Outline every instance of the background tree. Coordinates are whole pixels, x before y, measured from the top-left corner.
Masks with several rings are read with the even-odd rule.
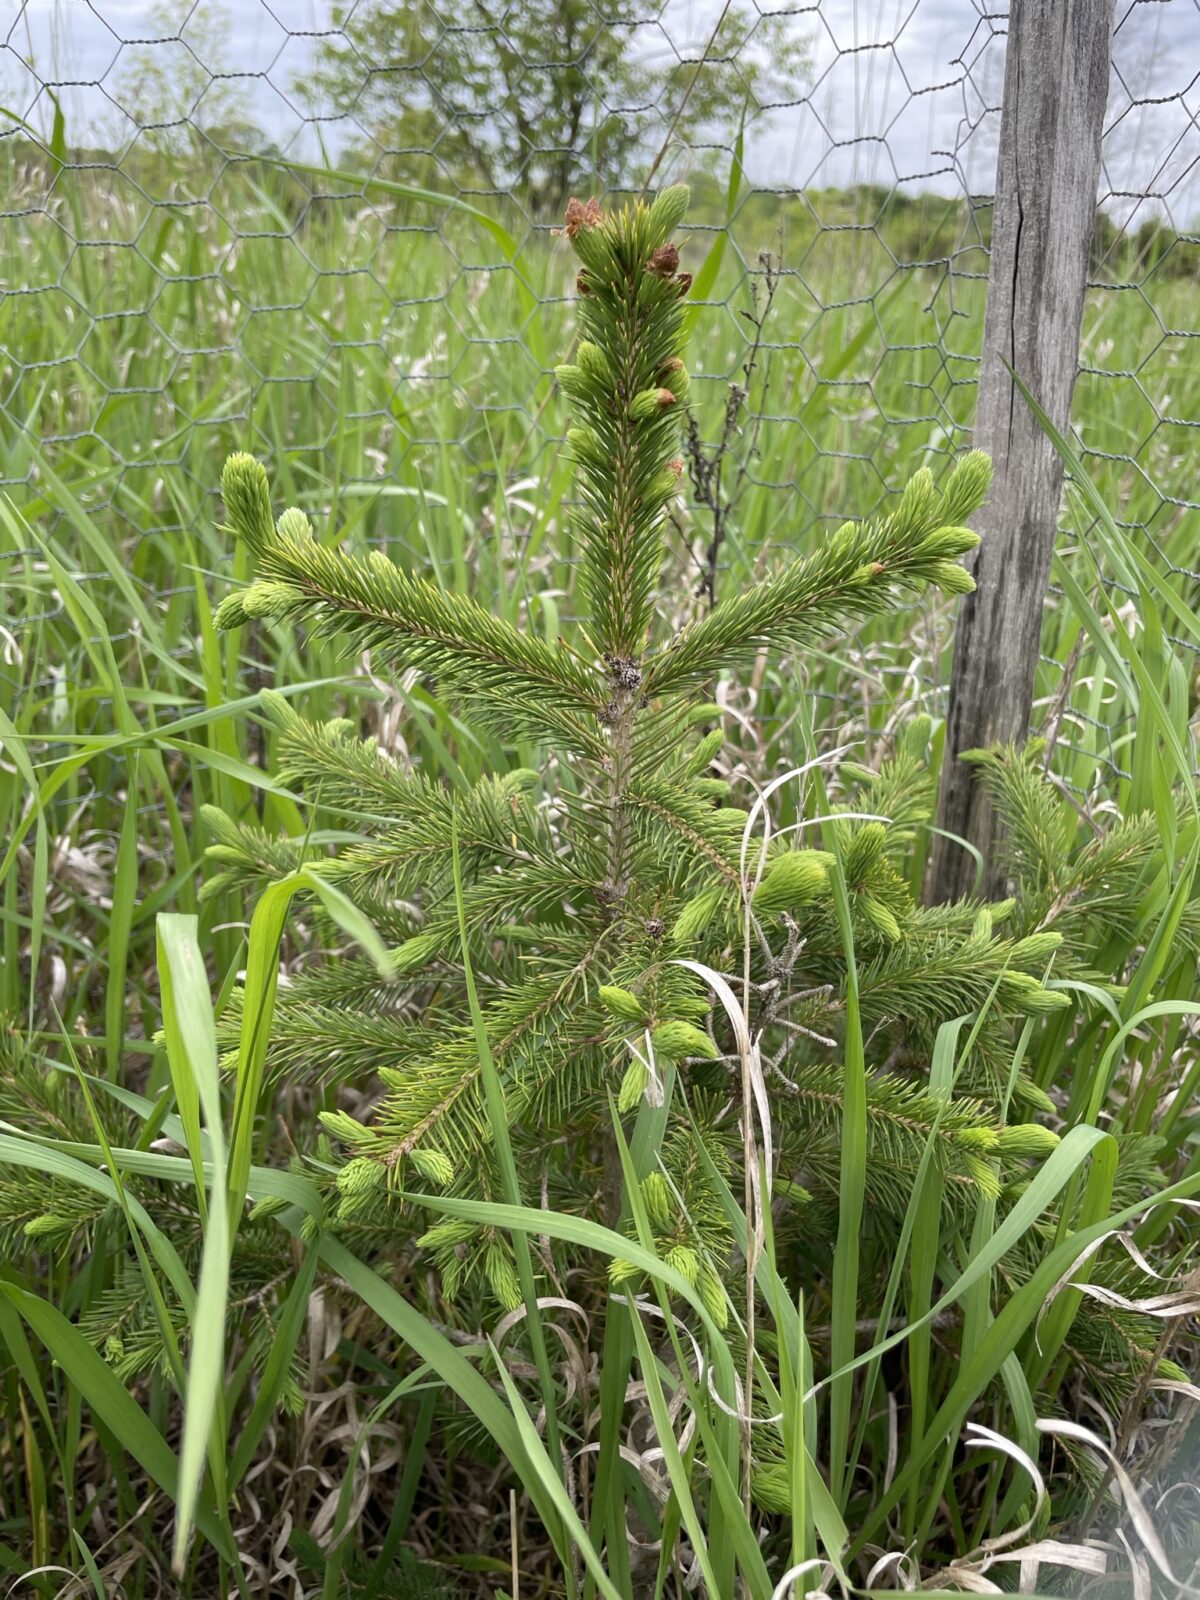
[[[229,43],[232,27],[228,6],[218,0],[181,18],[179,8],[162,0],[148,11],[144,22],[149,42],[129,44],[122,52],[113,95],[123,115],[113,114],[110,141],[115,150],[128,143],[130,118],[141,129],[140,146],[157,151],[204,153],[206,148],[261,151],[270,148],[270,141],[256,122],[246,77],[239,77],[230,57]]]
[[[310,98],[353,119],[366,135],[396,154],[432,151],[442,167],[467,186],[521,193],[535,214],[558,213],[571,191],[634,183],[670,128],[686,138],[728,140],[744,112],[770,114],[770,106],[794,98],[810,69],[810,42],[787,13],[771,16],[733,0],[722,15],[714,38],[706,20],[684,56],[632,0],[593,5],[592,0],[519,0],[507,7],[471,0],[451,11],[427,5],[376,2],[363,7],[334,7],[338,35],[326,41],[305,90]]]

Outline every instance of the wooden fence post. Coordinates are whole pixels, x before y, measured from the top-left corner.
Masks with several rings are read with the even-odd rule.
[[[938,826],[969,841],[985,854],[985,893],[1001,889],[996,863],[996,822],[960,753],[996,741],[1019,741],[1027,732],[1042,630],[1042,613],[1061,499],[1062,463],[1010,379],[1007,363],[1018,372],[1060,430],[1067,427],[1078,360],[1079,335],[1099,174],[1100,143],[1109,85],[1113,0],[1012,0],[1010,9],[986,315],[974,441],[993,457],[995,477],[988,505],[975,521],[982,537],[973,568],[978,590],[963,602],[958,622],[938,812]],[[976,860],[961,845],[938,834],[934,840],[929,881],[930,899],[944,902],[971,892]]]

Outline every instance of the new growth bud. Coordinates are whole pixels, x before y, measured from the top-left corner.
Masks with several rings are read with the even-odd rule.
[[[339,1172],[336,1181],[339,1192],[343,1195],[359,1195],[382,1186],[386,1173],[381,1163],[369,1157],[358,1157],[349,1161]]]
[[[944,488],[940,515],[947,523],[960,524],[984,503],[992,476],[992,462],[983,451],[971,450],[957,463]]]
[[[998,1146],[1001,1152],[1011,1157],[1039,1159],[1046,1157],[1059,1145],[1060,1139],[1056,1133],[1040,1124],[1029,1123],[1011,1125],[999,1131]]]
[[[678,916],[672,930],[672,937],[676,943],[686,944],[704,932],[717,914],[722,896],[720,888],[714,887],[702,892],[687,903]]]
[[[651,238],[657,246],[666,242],[682,221],[686,213],[689,201],[689,191],[686,185],[672,185],[660,192],[650,208],[648,221]]]
[[[921,553],[928,556],[949,559],[964,555],[979,544],[979,536],[968,528],[947,525],[938,528],[923,541],[920,547]]]
[[[618,1110],[622,1115],[638,1105],[644,1095],[649,1082],[649,1074],[645,1063],[640,1059],[634,1057],[624,1072],[618,1092],[617,1105]]]
[[[789,851],[771,864],[753,897],[754,910],[760,914],[782,913],[797,908],[817,897],[825,888],[827,881],[827,857],[816,851]]]
[[[411,937],[402,943],[391,952],[390,966],[393,974],[399,976],[415,970],[426,963],[438,951],[439,941],[436,935],[427,933]]]
[[[964,595],[974,592],[976,586],[973,578],[961,565],[951,561],[937,561],[931,571],[931,581],[947,595]]]
[[[630,414],[636,420],[646,420],[675,405],[676,397],[672,390],[664,387],[643,390],[634,397],[630,407]]]
[[[601,985],[598,990],[598,996],[605,1007],[613,1016],[622,1021],[640,1023],[646,1020],[646,1011],[636,996],[622,987],[610,985]]]
[[[278,522],[278,534],[281,538],[299,542],[307,542],[312,540],[314,536],[311,524],[305,513],[294,506],[284,511]]]
[[[642,1182],[642,1197],[651,1220],[657,1228],[664,1229],[670,1226],[672,1199],[665,1180],[660,1172],[652,1170]]]
[[[592,392],[593,384],[578,365],[562,364],[555,367],[555,377],[561,389],[573,399],[582,400],[589,398]]]
[[[275,530],[266,471],[259,462],[246,453],[236,453],[227,459],[222,476],[222,494],[233,531],[256,553],[260,553],[274,540]]]
[[[612,383],[612,372],[606,357],[599,346],[589,341],[582,341],[578,347],[577,358],[578,369],[596,384],[608,386]]]
[[[663,1023],[651,1033],[651,1040],[656,1056],[679,1060],[695,1057],[714,1060],[718,1054],[717,1048],[709,1036],[690,1023],[678,1019]]]
[[[260,580],[241,593],[238,597],[243,618],[270,618],[284,615],[300,597],[299,592],[294,586],[282,581]],[[221,623],[221,613],[219,609],[217,622]]]

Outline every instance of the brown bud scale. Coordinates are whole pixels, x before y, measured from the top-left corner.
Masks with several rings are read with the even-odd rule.
[[[574,239],[581,230],[595,228],[604,221],[603,211],[594,196],[585,202],[573,197],[567,203],[564,229],[559,231],[565,232],[569,239]]]

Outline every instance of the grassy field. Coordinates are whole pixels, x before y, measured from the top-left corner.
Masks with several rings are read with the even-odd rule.
[[[160,1128],[146,1105],[166,1084],[155,916],[162,910],[198,911],[207,972],[223,1000],[246,962],[247,902],[234,892],[200,903],[206,803],[294,835],[306,829],[295,799],[269,779],[272,744],[256,696],[278,683],[314,719],[347,711],[391,751],[455,786],[512,763],[497,732],[472,726],[415,675],[396,682],[278,626],[218,635],[213,609],[248,564],[220,523],[220,464],[236,448],[268,460],[279,500],[305,508],[322,540],[369,545],[553,641],[577,604],[564,407],[551,372],[570,345],[575,274],[565,245],[498,202],[470,212],[247,165],[173,173],[54,166],[10,149],[0,261],[0,441],[9,500],[0,501],[0,691],[3,951],[0,1014],[66,1070],[74,1047],[116,1098],[151,1179]],[[688,351],[701,456],[720,439],[733,383],[749,388],[722,461],[717,595],[814,544],[843,517],[872,513],[922,464],[939,473],[968,439],[985,296],[987,216],[930,196],[898,217],[870,194],[738,199],[727,235],[722,194],[708,185],[682,263],[701,277]],[[289,1546],[296,1593],[387,1593],[379,1554],[410,1538],[419,1503],[422,1548],[487,1548],[459,1577],[516,1590],[490,1543],[509,1510],[482,1513],[446,1481],[389,1493],[398,1441],[429,1436],[433,1387],[397,1372],[333,1299],[308,1325],[309,1363],[271,1423],[262,1502],[308,1529]],[[1124,245],[1099,262],[1086,313],[1076,429],[1096,491],[1184,608],[1194,607],[1200,551],[1191,442],[1200,408],[1200,281]],[[1054,732],[1054,764],[1086,826],[1189,790],[1183,761],[1161,772],[1145,754],[1153,702],[1190,753],[1197,639],[1161,633],[1085,499],[1070,497],[1059,550],[1087,605],[1051,594],[1035,720]],[[800,759],[806,722],[872,763],[918,713],[943,709],[954,608],[939,598],[881,618],[838,647],[774,666],[729,690],[729,766],[762,784]],[[9,1444],[0,1461],[0,1563],[15,1577],[33,1563],[63,1563],[97,1594],[91,1558],[131,1595],[154,1593],[163,1521],[136,1470],[116,1477],[112,1515],[65,1524],[61,1508],[121,1435],[116,1411],[88,1433],[77,1389],[42,1362],[48,1415],[31,1426],[29,1373],[5,1367]],[[104,1328],[106,1250],[125,1250],[123,1195],[92,1219],[90,1265],[64,1254],[42,1268],[19,1191],[0,1178],[0,1236],[48,1298],[89,1329]],[[1150,1132],[1146,1081],[1189,1099],[1196,1083],[1185,1025],[1157,1018],[1138,1033],[1129,1095],[1104,1109],[1118,1134]],[[712,509],[692,494],[677,510],[671,619],[698,609],[713,536]],[[1049,1024],[1030,1048],[1030,1072],[1079,1122],[1092,1102],[1095,1064],[1056,1076],[1066,1037]],[[173,1375],[102,1344],[112,1366],[142,1385],[147,1415],[177,1444]],[[402,1380],[412,1418],[368,1460],[366,1414],[348,1394],[353,1374],[373,1402]],[[278,1086],[273,1160],[287,1164],[289,1128],[336,1102],[326,1091]],[[1192,1122],[1172,1113],[1165,1138],[1186,1182],[1200,1162]],[[351,1538],[324,1579],[322,1552],[368,1505],[373,1568]],[[1014,1525],[1021,1496],[994,1490],[975,1529]],[[261,1341],[253,1261],[235,1310]],[[1172,1003],[1191,1004],[1187,955],[1162,980]],[[300,965],[319,933],[300,915],[284,949]],[[1166,1272],[1181,1256],[1175,1213],[1159,1232]],[[343,1375],[327,1429],[316,1374]],[[248,1485],[234,1520],[244,1550],[256,1503]],[[179,1592],[211,1592],[212,1568],[192,1565]],[[1164,918],[1173,904],[1170,872],[1146,899]],[[449,1461],[479,1444],[469,1425],[449,1441]],[[562,1592],[536,1562],[528,1593]],[[1113,642],[1122,626],[1137,637],[1137,666]],[[1043,1380],[1030,1332],[1021,1359]],[[1107,595],[1122,617],[1094,625]],[[1090,1022],[1096,1059],[1112,1041]],[[913,1498],[907,1527],[927,1526]]]
[[[524,231],[516,207],[488,206],[509,240],[467,215],[388,196],[311,198],[347,187],[237,165],[184,176],[85,168],[54,173],[31,159],[12,161],[13,211],[0,264],[0,427],[9,492],[82,587],[73,604],[18,526],[7,526],[5,710],[22,734],[80,740],[111,732],[115,705],[142,730],[239,700],[269,681],[335,680],[345,664],[279,638],[277,657],[248,662],[209,635],[209,609],[234,561],[215,497],[221,461],[243,447],[270,460],[281,497],[304,507],[324,531],[372,543],[512,616],[532,604],[545,628],[571,607],[572,555],[564,533],[563,411],[549,371],[566,343],[572,285],[561,244]],[[945,462],[968,436],[983,312],[986,216],[931,196],[897,221],[866,194],[819,196],[780,208],[755,195],[743,202],[695,320],[692,343],[700,438],[712,442],[755,335],[750,317],[767,296],[760,251],[771,251],[780,273],[723,483],[736,489],[720,559],[733,581],[848,515],[868,515],[920,464]],[[1076,411],[1096,486],[1126,528],[1144,529],[1166,565],[1195,566],[1189,420],[1200,408],[1197,284],[1123,254],[1099,273],[1145,285],[1090,293]],[[128,800],[124,751],[81,761],[47,801],[61,860],[46,935],[68,934],[67,1020],[86,1010],[100,967],[84,953],[104,943],[105,894]],[[254,758],[253,732],[244,714],[193,724],[192,753],[141,763],[137,804],[143,935],[167,884],[188,896],[196,839],[169,796],[189,791],[195,804],[237,783],[236,762]],[[868,671],[845,714],[882,724],[898,699],[936,709],[945,681],[945,613],[874,627],[862,647]],[[1123,712],[1082,663],[1072,691],[1082,752],[1072,781],[1088,789],[1094,759],[1122,765]],[[680,565],[711,540],[711,512],[695,502],[680,515]],[[720,195],[685,253],[695,270],[719,242]],[[1061,663],[1074,645],[1072,620],[1051,610],[1046,655]],[[815,694],[846,698],[836,666],[809,664]],[[22,982],[9,962],[5,1003],[16,1007]],[[1050,663],[1042,694],[1054,697],[1062,674]],[[329,685],[311,695],[316,710],[333,704]],[[221,750],[223,773],[204,758]]]

